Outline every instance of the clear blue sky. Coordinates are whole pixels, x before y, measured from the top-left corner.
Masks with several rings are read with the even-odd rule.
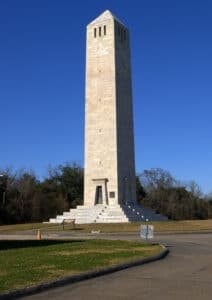
[[[205,193],[212,191],[212,2],[208,0],[148,0],[91,0],[87,1],[53,0],[9,0],[0,2],[0,116],[1,124],[0,147],[0,168],[7,166],[32,168],[41,177],[46,174],[46,169],[49,164],[53,166],[68,161],[77,161],[83,165],[84,155],[84,116],[85,28],[88,23],[106,9],[110,10],[127,25],[131,34],[131,43],[134,107],[136,167],[138,173],[153,167],[159,167],[169,170],[178,180],[187,181],[193,179],[200,185]]]

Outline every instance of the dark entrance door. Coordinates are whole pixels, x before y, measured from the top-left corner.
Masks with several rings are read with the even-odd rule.
[[[102,190],[102,186],[97,186],[96,189],[95,204],[103,204],[103,199]]]

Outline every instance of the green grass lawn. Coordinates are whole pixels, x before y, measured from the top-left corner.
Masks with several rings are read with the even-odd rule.
[[[193,231],[212,231],[212,219],[208,220],[197,220],[179,221],[157,222],[149,222],[149,224],[153,224],[155,232]],[[65,230],[70,230],[70,231],[74,230],[80,232],[90,232],[93,230],[99,230],[102,232],[138,232],[142,223],[138,222],[132,223],[110,224],[96,224],[76,225],[74,228],[72,224],[65,224]],[[29,230],[33,229],[37,229],[41,228],[43,232],[48,231],[60,231],[64,229],[62,225],[49,224],[37,223],[32,224],[24,224],[12,225],[0,226],[0,234],[15,231]]]
[[[0,293],[19,288],[53,280],[69,275],[80,274],[78,273],[99,269],[111,265],[143,258],[157,254],[162,251],[162,247],[158,245],[145,244],[141,242],[121,241],[91,240],[74,240],[70,241],[42,240],[40,241],[0,241]]]

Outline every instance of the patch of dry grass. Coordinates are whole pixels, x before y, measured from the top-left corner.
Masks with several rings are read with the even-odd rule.
[[[212,219],[208,220],[192,220],[178,221],[156,222],[148,222],[148,224],[153,224],[155,232],[160,232],[193,231],[212,231]],[[146,222],[134,222],[132,223],[108,224],[93,224],[75,225],[75,227],[71,224],[66,224],[64,229],[68,231],[85,232],[98,231],[107,233],[130,232],[140,232],[140,225]],[[22,224],[12,225],[0,226],[0,233],[4,233],[11,232],[27,230],[35,230],[40,228],[44,232],[61,231],[63,230],[63,226],[59,224],[52,224],[35,223],[31,224]]]
[[[0,225],[0,233],[9,232],[22,231],[29,230],[42,229],[40,228],[45,229],[47,230],[53,228],[57,229],[60,226],[61,228],[61,225],[57,226],[54,225],[56,224],[52,224],[36,223],[29,223],[27,224],[20,224],[4,225]]]
[[[154,228],[155,232],[164,232],[187,231],[212,231],[212,219],[208,220],[192,220],[178,221],[156,222],[148,222],[148,224],[150,224],[154,225]],[[145,222],[135,222],[133,223],[110,224],[94,224],[76,225],[76,230],[83,232],[90,232],[93,230],[99,230],[102,232],[108,232],[112,233],[121,232],[139,232],[140,230],[140,226],[141,224],[145,224]]]

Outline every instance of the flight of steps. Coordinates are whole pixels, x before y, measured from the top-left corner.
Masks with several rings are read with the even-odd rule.
[[[133,202],[128,202],[127,204],[115,205],[114,206],[110,205],[100,205],[100,204],[93,206],[79,206],[75,209],[70,209],[70,211],[62,213],[64,215],[59,215],[55,218],[50,219],[48,223],[62,223],[63,221],[67,222],[71,222],[74,220],[76,224],[104,223],[125,223],[130,222],[153,221],[168,221],[167,217],[157,214],[153,210],[143,207],[143,206]]]

